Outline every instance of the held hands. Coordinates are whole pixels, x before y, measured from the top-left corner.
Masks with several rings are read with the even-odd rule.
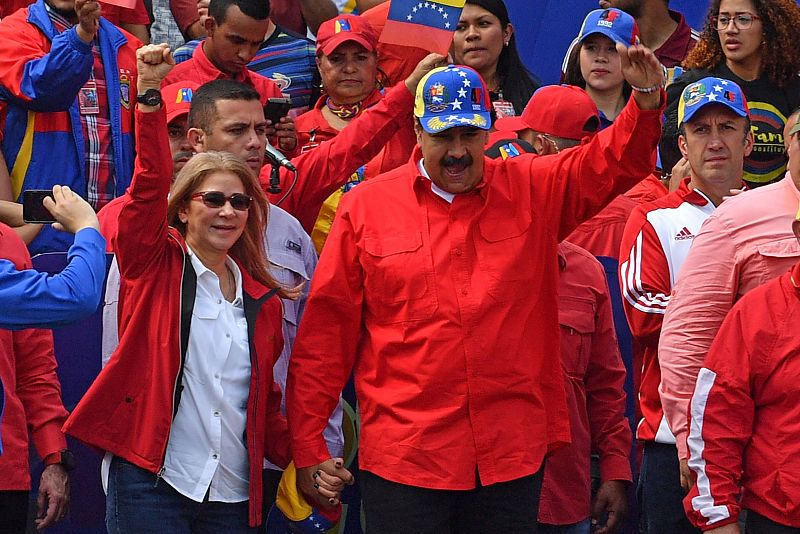
[[[138,74],[137,83],[137,88],[139,95],[150,89],[159,89],[163,80],[175,65],[175,61],[167,44],[163,43],[161,44],[152,44],[143,46],[136,51],[137,69]]]
[[[53,215],[57,222],[53,223],[53,228],[75,234],[83,228],[91,227],[99,230],[99,223],[93,208],[82,198],[67,186],[54,185],[53,190],[53,198],[47,197],[43,200],[44,207]]]
[[[351,485],[355,482],[352,474],[343,467],[343,460],[339,458],[332,458],[320,464],[297,469],[297,485],[299,490],[309,502],[327,509],[340,503],[340,497],[345,485]]]
[[[646,89],[663,87],[665,83],[663,67],[651,50],[641,45],[632,45],[628,47],[617,43],[616,47],[622,64],[622,73],[626,81],[633,87]],[[659,107],[661,98],[661,91],[653,89],[653,92],[646,93],[634,90],[634,98],[641,109],[655,109]]]
[[[439,54],[431,53],[420,61],[415,69],[409,77],[405,80],[405,84],[409,91],[414,95],[416,95],[417,86],[420,81],[427,73],[435,68],[445,66],[447,65],[447,58]]]
[[[93,41],[99,28],[99,20],[101,13],[101,8],[98,0],[75,0],[74,9],[77,15],[78,21],[76,28],[79,38],[87,44]]]

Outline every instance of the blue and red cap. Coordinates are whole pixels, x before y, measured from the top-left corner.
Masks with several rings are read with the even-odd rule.
[[[690,121],[695,114],[706,105],[715,104],[726,106],[736,114],[742,117],[749,117],[749,108],[745,97],[739,85],[732,81],[715,77],[706,77],[685,87],[680,97],[678,109],[678,125]]]
[[[640,43],[640,35],[637,24],[632,16],[621,10],[614,8],[592,10],[585,18],[578,37],[579,42],[583,42],[588,36],[598,33],[607,37],[616,43],[620,43],[629,46]]]
[[[489,131],[491,127],[491,105],[488,91],[480,75],[470,67],[451,65],[433,69],[422,78],[417,87],[415,101],[414,114],[419,120],[422,128],[429,133],[438,133],[453,127],[462,126],[470,126]]]

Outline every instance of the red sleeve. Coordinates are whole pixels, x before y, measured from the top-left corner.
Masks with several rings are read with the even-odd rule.
[[[287,421],[281,412],[282,395],[278,384],[272,380],[270,390],[267,397],[266,433],[265,452],[265,457],[277,466],[285,469],[291,460],[291,452]],[[283,349],[284,341],[282,333],[282,302],[280,307],[270,314],[274,343],[272,349],[272,358],[273,366],[279,359]],[[279,303],[278,297],[273,297]]]
[[[626,371],[622,361],[615,332],[609,291],[604,272],[599,265],[596,277],[600,290],[596,298],[597,307],[595,319],[595,326],[585,380],[589,421],[592,439],[592,450],[599,452],[601,477],[602,481],[613,480],[631,481],[630,455],[632,438],[629,424],[625,415],[626,397],[624,386]]]
[[[579,224],[595,215],[616,197],[629,189],[652,172],[655,166],[656,147],[661,135],[661,114],[664,109],[642,110],[631,98],[612,126],[595,135],[589,142],[556,155],[545,157],[522,157],[507,159],[503,163],[512,177],[515,173],[528,178],[526,184],[530,184],[530,193],[537,211],[541,209],[544,220],[551,221],[558,242],[563,241]]]
[[[167,133],[166,112],[164,107],[157,111],[146,113],[135,110],[135,131],[137,152],[133,180],[128,191],[129,198],[123,204],[118,221],[117,239],[114,245],[121,274],[124,278],[136,278],[142,274],[156,257],[165,250],[167,239],[167,199],[172,180],[173,168]]]
[[[684,500],[684,507],[691,522],[704,531],[737,522],[740,510],[739,501],[743,451],[751,437],[754,414],[754,403],[751,396],[751,354],[760,352],[748,339],[747,333],[752,327],[752,321],[743,320],[741,311],[749,300],[746,296],[725,320],[698,375],[690,407],[690,433],[687,441],[689,450],[689,465],[696,480],[694,485]]]
[[[327,460],[330,456],[323,434],[331,414],[339,401],[339,393],[344,387],[353,369],[362,320],[363,290],[363,272],[359,263],[354,229],[348,212],[349,196],[344,195],[315,273],[311,290],[295,342],[289,365],[287,381],[287,412],[294,462],[299,469]],[[334,330],[318,327],[330,323],[332,317],[336,317],[338,327]],[[324,381],[325,387],[319,387],[320,381]]]
[[[322,204],[333,192],[344,184],[353,172],[376,156],[399,129],[410,120],[414,98],[403,83],[390,90],[380,102],[366,110],[332,140],[322,142],[320,146],[293,159],[293,163],[298,170],[295,184],[292,174],[281,168],[281,193],[268,195],[271,202],[279,206],[297,218],[307,232],[311,233]],[[270,165],[263,168],[259,178],[264,189],[269,187]]]
[[[199,19],[197,4],[196,0],[170,0],[170,9],[178,27],[185,36],[187,29]]]
[[[646,346],[657,347],[665,311],[670,299],[671,283],[667,260],[655,230],[648,220],[646,208],[640,206],[633,211],[624,231],[620,251],[619,278],[624,307],[632,335],[636,340]]]
[[[13,333],[13,337],[17,385],[16,393],[24,407],[29,430],[38,453],[41,458],[66,448],[66,440],[61,428],[65,422],[68,414],[62,403],[60,383],[56,371],[57,364],[54,353],[52,332],[48,330],[30,329]]]

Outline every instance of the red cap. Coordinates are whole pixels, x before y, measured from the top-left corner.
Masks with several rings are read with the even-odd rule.
[[[378,37],[374,30],[368,21],[359,16],[351,15],[340,15],[321,24],[317,33],[317,50],[326,56],[330,54],[339,46],[345,42],[352,41],[360,44],[370,52],[375,51]]]
[[[185,81],[168,85],[161,89],[162,97],[165,106],[167,117],[167,123],[183,115],[188,115],[194,92],[199,88],[199,84],[191,81]]]
[[[599,113],[595,104],[586,92],[579,87],[566,85],[553,85],[542,87],[534,93],[521,116],[501,118],[496,121],[495,126],[497,130],[508,131],[518,131],[529,129],[542,133],[566,139],[579,140],[597,133],[600,123]]]

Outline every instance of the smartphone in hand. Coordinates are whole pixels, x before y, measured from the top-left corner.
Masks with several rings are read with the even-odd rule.
[[[273,126],[279,123],[281,118],[287,116],[291,108],[291,99],[287,97],[283,98],[272,97],[268,99],[267,103],[264,107],[264,112],[266,120],[270,120]]]
[[[43,202],[46,197],[53,197],[53,190],[25,190],[23,193],[23,219],[25,223],[52,223],[56,221],[52,214],[44,207]]]

